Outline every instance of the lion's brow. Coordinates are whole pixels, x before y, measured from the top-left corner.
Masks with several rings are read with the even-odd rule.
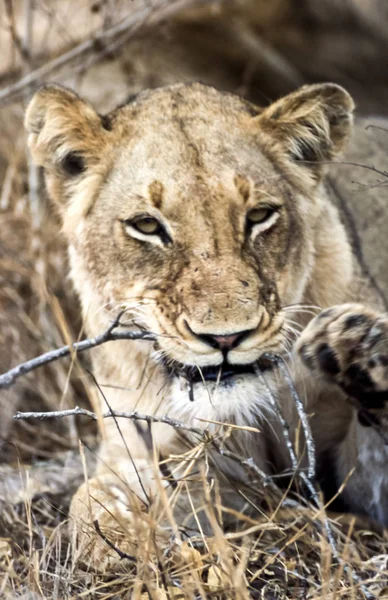
[[[154,205],[157,209],[160,209],[162,204],[163,199],[164,187],[161,181],[157,180],[153,180],[155,181],[151,182],[148,188],[150,200]]]

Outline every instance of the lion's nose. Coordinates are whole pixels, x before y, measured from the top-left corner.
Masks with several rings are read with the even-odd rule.
[[[244,336],[245,338],[245,332],[240,332],[235,334],[219,335],[204,335],[205,341],[209,344],[221,350],[229,350],[235,347],[241,341]]]
[[[186,323],[191,333],[212,347],[218,349],[222,351],[228,351],[234,348],[244,340],[250,333],[254,331],[253,329],[244,330],[231,334],[213,334],[197,332],[195,331]]]

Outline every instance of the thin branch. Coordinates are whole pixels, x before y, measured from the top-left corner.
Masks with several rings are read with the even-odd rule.
[[[289,388],[299,416],[303,429],[307,448],[308,462],[308,469],[307,476],[311,481],[315,481],[316,473],[316,453],[315,446],[308,418],[303,404],[294,386],[290,372],[286,363],[282,357],[278,355],[277,360],[277,364],[280,369]]]
[[[359,186],[359,189],[355,191],[358,191],[367,190],[385,187],[388,187],[388,180],[377,180],[376,183],[372,184],[365,184],[359,181],[353,180],[351,180],[351,183]]]
[[[89,370],[88,372],[101,395],[114,421],[119,434],[127,453],[129,459],[136,474],[139,484],[144,495],[147,501],[148,507],[151,504],[151,500],[143,483],[135,462],[133,457],[129,449],[128,445],[124,436],[121,430],[118,422],[113,410],[94,375]]]
[[[10,205],[10,197],[11,197],[13,181],[16,174],[18,165],[17,160],[13,159],[12,162],[10,161],[3,179],[2,186],[0,194],[0,210],[4,211],[8,209]]]
[[[322,160],[318,162],[320,165],[337,166],[353,166],[368,170],[369,170],[386,178],[388,178],[388,171],[379,169],[373,166],[350,161],[324,161]],[[309,160],[304,160],[300,163],[310,165],[315,163],[315,161]]]
[[[284,436],[288,450],[293,471],[302,481],[305,487],[309,492],[317,508],[322,508],[322,504],[315,483],[315,447],[303,404],[293,385],[291,377],[285,364],[282,358],[277,355],[266,354],[265,358],[275,363],[281,370],[289,387],[299,415],[305,435],[308,454],[309,465],[307,475],[304,470],[299,468],[299,462],[296,456],[289,432],[290,428],[281,411],[277,401],[259,367],[256,368],[256,373],[266,389],[269,399],[282,426]],[[325,517],[324,522],[327,535],[334,557],[339,560],[339,556],[333,532],[329,522]]]
[[[26,158],[28,173],[28,193],[30,209],[32,220],[32,231],[34,235],[41,230],[42,218],[43,212],[41,199],[39,196],[39,169],[32,159],[30,152],[27,147],[26,152]],[[33,0],[24,0],[24,38],[22,43],[23,53],[24,72],[28,75],[31,71],[32,67],[33,54],[32,39],[34,12]],[[27,101],[32,90],[27,86],[25,93]],[[41,246],[38,243],[38,248]]]
[[[104,412],[101,418],[124,418],[136,421],[143,421],[149,424],[156,423],[160,423],[168,425],[176,429],[184,430],[202,436],[206,430],[189,426],[178,420],[165,416],[158,416],[143,414],[136,411],[131,412],[113,411]],[[97,414],[89,410],[81,408],[77,406],[73,409],[45,412],[23,412],[19,411],[12,417],[16,420],[27,420],[29,419],[44,420],[54,419],[80,415],[85,416],[95,421],[99,418]]]
[[[188,7],[200,4],[216,4],[219,0],[163,0],[145,7],[134,12],[110,28],[95,33],[93,37],[84,41],[58,57],[44,64],[12,84],[0,90],[0,104],[4,104],[8,100],[24,93],[27,88],[37,85],[51,74],[74,60],[88,53],[95,53],[101,57],[109,41],[118,37],[126,32],[132,33],[132,29],[136,30],[145,24],[150,25],[155,25]],[[125,43],[129,36],[122,36],[121,43]]]
[[[245,469],[243,470],[249,471],[259,477],[262,482],[264,487],[270,490],[279,501],[284,495],[280,488],[276,484],[271,476],[269,476],[257,466],[252,457],[247,458],[231,451],[225,448],[220,447],[214,440],[212,444],[220,455],[237,463]],[[301,505],[295,500],[284,498],[281,501],[283,506],[299,509]]]
[[[300,477],[315,503],[318,508],[322,508],[322,503],[315,484],[316,469],[315,446],[305,410],[304,406],[295,388],[287,366],[283,358],[277,355],[266,355],[281,371],[290,390],[292,398],[295,403],[302,426],[306,442],[308,459],[308,469],[307,473],[302,469],[300,469],[290,437],[289,432],[290,427],[283,416],[276,400],[273,395],[265,378],[258,368],[257,373],[267,390],[271,403],[274,408],[283,428],[283,432],[289,452],[291,462],[294,473]],[[326,532],[334,557],[338,560],[340,559],[334,535],[328,519],[325,517],[324,522]]]
[[[284,437],[290,458],[293,471],[297,474],[298,468],[298,460],[296,456],[289,432],[290,428],[281,411],[277,401],[272,392],[259,366],[255,366],[255,372],[267,392],[269,401],[273,408],[275,413],[281,424]],[[277,356],[270,354],[266,354],[265,358],[277,364]]]
[[[340,165],[349,166],[353,166],[369,170],[386,178],[388,178],[388,171],[377,169],[376,167],[359,163],[347,161],[333,161],[335,162],[327,163],[335,166]]]
[[[219,455],[229,459],[239,464],[243,469],[256,475],[263,483],[264,487],[269,489],[279,501],[283,494],[271,477],[267,475],[257,466],[252,458],[241,456],[225,448],[220,447],[212,435],[209,438],[209,433],[206,429],[202,429],[190,426],[178,420],[165,416],[158,416],[143,414],[136,411],[129,412],[115,411],[110,410],[102,414],[102,418],[112,418],[116,419],[123,418],[129,419],[135,421],[143,421],[150,425],[153,423],[160,423],[168,425],[176,430],[186,431],[196,435],[210,443]],[[46,412],[23,412],[19,411],[12,417],[16,420],[45,420],[63,418],[74,416],[85,416],[95,421],[99,418],[97,414],[89,410],[78,407],[71,409]],[[284,498],[281,505],[296,508],[300,505],[296,501]]]
[[[322,503],[316,487],[315,476],[315,467],[316,463],[315,454],[315,447],[306,412],[292,381],[288,368],[284,360],[281,356],[268,353],[265,358],[275,363],[281,371],[290,390],[292,398],[295,403],[305,436],[308,456],[308,472],[298,468],[298,464],[292,443],[290,439],[289,432],[290,427],[283,416],[277,402],[270,389],[268,384],[259,367],[256,368],[256,373],[264,385],[268,393],[270,401],[282,425],[285,438],[294,472],[298,475],[310,493],[313,500],[317,507],[322,511],[324,527],[333,556],[337,563],[342,565],[345,571],[362,590],[367,599],[375,598],[369,592],[358,575],[347,565],[338,551],[336,539],[331,525],[326,515],[325,509]]]
[[[40,367],[75,353],[80,353],[108,342],[120,340],[139,340],[156,341],[156,335],[152,333],[144,331],[114,331],[121,325],[120,321],[121,313],[104,333],[100,334],[94,338],[88,339],[50,351],[15,367],[0,376],[0,389],[7,388],[11,386],[18,378]]]
[[[117,553],[121,560],[122,559],[127,559],[131,561],[136,563],[137,562],[136,557],[133,556],[126,553],[121,550],[110,541],[102,532],[100,528],[98,520],[94,520],[93,523],[94,526],[96,531],[103,541],[113,550]]]
[[[30,66],[33,58],[33,54],[32,50],[33,44],[33,35],[34,13],[34,0],[24,0],[24,33],[22,42],[22,46],[24,59]]]
[[[12,0],[4,0],[4,4],[7,16],[8,17],[9,29],[12,41],[14,45],[17,49],[19,53],[22,60],[25,60],[26,56],[22,41],[17,31],[16,26]]]
[[[0,102],[3,102],[17,93],[23,93],[25,89],[33,85],[46,78],[47,76],[88,51],[95,50],[99,44],[103,44],[112,37],[116,36],[138,21],[146,17],[149,10],[143,9],[124,19],[114,26],[104,31],[96,33],[92,38],[83,42],[56,58],[44,64],[16,82],[0,91]]]
[[[372,124],[370,124],[365,127],[365,130],[374,129],[380,130],[385,132],[388,133],[388,128]]]

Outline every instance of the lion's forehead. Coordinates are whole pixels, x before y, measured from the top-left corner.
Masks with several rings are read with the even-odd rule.
[[[177,131],[173,123],[167,123],[164,129],[148,129],[143,135],[123,136],[116,150],[114,164],[105,186],[107,199],[120,198],[124,201],[131,195],[138,195],[152,201],[156,196],[163,197],[163,209],[169,206],[177,209],[183,202],[195,205],[206,203],[209,207],[216,205],[224,211],[240,197],[236,178],[246,180],[252,199],[261,192],[279,194],[283,186],[281,174],[276,170],[275,166],[260,150],[256,143],[236,130],[233,135],[228,135],[213,124],[214,131],[210,128],[200,136],[194,125],[183,135]]]
[[[185,135],[175,130],[173,123],[167,123],[165,128],[161,128],[156,131],[152,129],[133,136],[123,136],[116,150],[115,159],[115,171],[120,170],[123,174],[130,175],[132,179],[143,178],[145,174],[150,173],[161,175],[165,172],[174,176],[182,170],[190,176],[201,172],[210,176],[220,174],[224,176],[228,171],[244,173],[248,176],[261,178],[274,172],[273,162],[269,161],[262,152],[256,140],[247,133],[236,130],[228,136],[214,124],[210,125],[201,136],[194,126],[188,129]]]
[[[220,94],[202,86],[195,85],[183,88],[180,86],[147,94],[144,101],[140,101],[133,106],[125,107],[116,115],[117,129],[118,133],[115,145],[114,176],[129,179],[134,183],[142,182],[146,179],[157,179],[164,175],[173,183],[179,180],[180,186],[189,180],[198,179],[199,171],[202,176],[211,178],[218,174],[227,179],[228,171],[246,172],[246,175],[259,177],[273,171],[273,165],[261,152],[258,136],[258,127],[242,100],[232,96]]]
[[[221,119],[225,122],[238,118],[242,121],[248,122],[262,111],[243,99],[233,94],[220,92],[213,88],[196,83],[192,84],[180,84],[153,90],[149,90],[138,95],[134,102],[128,104],[116,111],[115,118],[121,120],[144,122],[147,126],[148,122],[160,124],[173,118],[178,126],[183,122],[188,122],[191,118],[208,124],[213,118]]]

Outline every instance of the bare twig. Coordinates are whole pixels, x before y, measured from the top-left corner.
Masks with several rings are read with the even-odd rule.
[[[265,357],[275,363],[281,370],[290,388],[291,394],[294,401],[303,427],[307,448],[309,465],[307,473],[300,468],[289,433],[290,426],[284,418],[277,401],[259,367],[256,368],[256,373],[266,389],[269,399],[282,426],[284,436],[289,453],[292,468],[296,476],[299,476],[312,498],[318,509],[323,507],[315,483],[315,446],[313,440],[306,413],[302,402],[293,385],[292,380],[287,367],[281,357],[277,355],[268,354]],[[332,550],[335,558],[339,557],[333,533],[327,519],[325,519],[325,527]]]
[[[156,423],[160,423],[168,425],[176,429],[184,430],[202,436],[205,430],[189,426],[182,422],[166,416],[159,416],[143,414],[136,411],[131,412],[113,411],[109,411],[102,414],[102,418],[124,418],[136,421],[143,421],[149,424]],[[93,420],[99,420],[97,414],[89,410],[78,407],[71,409],[46,412],[23,412],[19,411],[12,417],[16,420],[23,420],[30,419],[45,420],[63,418],[80,415],[85,416]]]
[[[217,4],[219,0],[162,0],[144,7],[132,13],[110,28],[99,31],[92,37],[52,60],[47,62],[12,84],[0,90],[0,104],[4,104],[8,99],[14,101],[17,96],[24,93],[27,88],[38,85],[43,80],[53,73],[74,60],[89,53],[94,53],[100,57],[104,54],[105,48],[113,40],[121,36],[120,45],[128,41],[128,36],[122,36],[123,33],[128,32],[132,34],[133,30],[138,30],[140,26],[156,25],[165,19],[177,14],[185,8],[201,3],[208,4]],[[115,44],[116,50],[119,44]]]
[[[24,59],[26,62],[30,64],[33,58],[32,48],[33,44],[33,33],[34,11],[34,0],[24,0],[24,34],[22,44]]]
[[[298,463],[289,433],[290,428],[283,416],[277,401],[273,395],[266,380],[258,366],[255,371],[265,387],[272,405],[283,427],[283,432],[289,452],[292,467],[296,475],[300,477],[311,497],[323,516],[323,522],[328,541],[334,558],[338,564],[341,564],[345,571],[362,590],[366,598],[370,599],[374,598],[363,584],[359,577],[344,561],[338,550],[334,533],[331,525],[327,517],[316,486],[315,477],[316,466],[315,447],[306,412],[293,383],[292,379],[287,366],[283,358],[278,355],[266,354],[265,358],[275,363],[280,369],[290,390],[292,398],[295,403],[305,436],[308,458],[308,469],[307,474],[303,469],[299,469]]]
[[[281,371],[290,390],[292,398],[295,404],[303,429],[307,448],[308,462],[308,469],[307,476],[311,481],[315,481],[316,473],[316,456],[315,445],[308,419],[304,406],[296,390],[290,373],[287,364],[281,356],[277,356],[276,359],[277,365]]]
[[[259,366],[255,366],[255,372],[258,377],[263,385],[268,395],[269,401],[273,408],[275,413],[279,420],[281,424],[286,444],[289,454],[293,471],[297,474],[298,468],[298,462],[290,436],[289,429],[290,431],[290,426],[284,418],[277,401],[272,392]],[[277,356],[269,354],[264,357],[276,363],[277,365]]]
[[[125,552],[121,550],[110,541],[102,532],[100,528],[98,520],[94,520],[93,523],[94,526],[96,531],[103,541],[113,550],[117,553],[121,560],[122,559],[127,559],[131,561],[132,562],[137,562],[135,557],[132,555],[130,555]]]
[[[145,497],[147,501],[147,505],[150,506],[151,502],[150,498],[144,485],[131,452],[130,451],[126,440],[123,434],[119,425],[116,417],[112,408],[94,375],[89,370],[88,372],[101,395],[114,421],[120,437],[126,450],[129,459],[135,472],[140,486]]]
[[[388,133],[388,128],[380,126],[374,124],[370,124],[365,127],[365,130],[374,129],[383,131],[387,133]]]
[[[10,200],[12,189],[13,180],[17,171],[18,163],[17,165],[17,160],[13,159],[8,166],[4,177],[0,194],[0,210],[7,210],[10,205]]]
[[[17,31],[16,26],[12,0],[4,0],[4,4],[6,13],[8,18],[9,29],[13,44],[18,51],[22,59],[24,60],[26,56],[24,47],[21,39]]]
[[[347,161],[334,161],[336,162],[328,163],[336,166],[339,165],[349,166],[353,166],[369,170],[386,178],[388,178],[388,171],[384,170],[377,169],[376,167],[359,163]]]
[[[216,451],[221,456],[237,463],[246,471],[258,476],[265,488],[269,489],[280,502],[284,506],[295,508],[299,506],[298,502],[289,499],[283,498],[284,495],[272,479],[257,466],[252,458],[241,456],[219,445],[214,438],[207,430],[190,426],[178,420],[165,416],[157,416],[140,413],[136,411],[128,412],[124,412],[110,410],[102,414],[102,418],[112,418],[116,419],[124,418],[136,421],[144,421],[150,425],[153,423],[160,423],[165,424],[177,430],[182,430],[197,435],[203,440],[207,441]],[[72,416],[85,416],[95,421],[99,418],[97,414],[89,410],[78,407],[71,409],[46,412],[18,412],[12,417],[16,420],[28,420],[32,419],[41,420],[64,418]]]
[[[276,484],[271,476],[269,476],[257,466],[252,457],[245,457],[221,447],[213,440],[211,445],[216,448],[217,452],[222,456],[231,460],[237,463],[245,469],[243,470],[249,471],[259,477],[264,487],[270,490],[274,494],[277,499],[281,501],[282,505],[293,508],[300,508],[300,504],[296,501],[288,498],[283,498],[284,495],[281,490]]]
[[[15,367],[0,376],[0,389],[9,387],[20,377],[42,366],[75,353],[80,353],[108,342],[120,340],[140,340],[155,341],[156,335],[152,333],[144,331],[114,331],[121,325],[120,320],[122,312],[106,331],[93,338],[88,339],[50,351]]]
[[[28,192],[30,209],[32,220],[32,228],[34,236],[38,239],[37,232],[40,231],[43,213],[41,200],[39,196],[39,172],[38,167],[33,161],[30,152],[26,148],[26,153],[28,173]],[[31,72],[33,56],[32,37],[34,13],[33,0],[24,0],[24,36],[22,44],[23,50],[23,61],[24,71],[26,75]],[[25,91],[26,99],[27,100],[31,90],[28,86]],[[39,248],[41,244],[37,243],[35,248]]]

